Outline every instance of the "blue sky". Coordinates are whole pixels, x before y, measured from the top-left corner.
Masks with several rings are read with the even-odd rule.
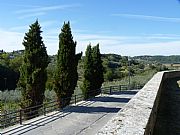
[[[64,21],[70,21],[73,35],[75,40],[77,41],[77,52],[84,51],[90,42],[93,46],[100,42],[100,48],[102,53],[116,53],[122,55],[128,55],[132,56],[139,55],[176,55],[180,54],[180,2],[177,0],[104,0],[33,0],[1,0],[0,7],[0,19],[1,17],[0,26],[0,49],[7,51],[11,51],[20,49],[24,49],[22,42],[25,34],[28,30],[29,25],[33,23],[38,19],[43,31],[42,35],[45,44],[47,48],[48,54],[56,54],[58,50],[58,34],[59,34]]]

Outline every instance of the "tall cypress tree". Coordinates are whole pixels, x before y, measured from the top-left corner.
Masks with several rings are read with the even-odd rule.
[[[88,45],[85,53],[84,64],[84,73],[83,78],[84,76],[82,87],[81,85],[81,89],[85,99],[88,99],[89,98],[91,94],[91,90],[93,90],[93,81],[92,83],[93,77],[93,63],[92,54],[92,50],[91,45]]]
[[[54,89],[57,95],[59,106],[61,108],[69,104],[71,99],[71,97],[77,84],[78,76],[77,70],[78,60],[80,60],[82,53],[76,54],[75,53],[76,46],[76,42],[73,41],[73,37],[71,32],[70,23],[68,22],[69,23],[64,23],[64,24],[59,35],[59,48],[57,58],[57,66],[55,76]]]
[[[99,94],[98,92],[101,92],[99,91],[98,91],[101,87],[103,82],[104,82],[104,78],[103,73],[104,69],[102,63],[100,51],[99,46],[99,44],[98,44],[92,48],[92,53],[93,67],[92,65],[93,69],[93,80],[92,78],[93,84],[93,90],[97,90],[97,92],[96,94],[96,92],[94,93],[95,95]]]
[[[100,90],[99,89],[101,88],[103,81],[104,83],[104,78],[103,73],[104,69],[102,63],[100,51],[99,47],[99,43],[98,45],[92,48],[91,49],[91,45],[88,45],[87,47],[85,56],[84,61],[84,78],[82,86],[81,85],[82,92],[85,98],[86,99],[90,97],[93,97],[99,94]]]
[[[37,20],[36,22],[31,25],[29,30],[25,35],[23,42],[25,49],[23,60],[23,63],[20,69],[20,77],[18,85],[19,85],[22,90],[22,97],[21,106],[23,109],[29,107],[40,105],[43,103],[45,87],[45,85],[47,78],[47,73],[46,69],[48,65],[49,62],[47,52],[41,36],[42,30]],[[29,116],[33,117],[33,116],[38,114],[38,108],[33,109],[26,110],[26,111],[28,118],[30,118]]]

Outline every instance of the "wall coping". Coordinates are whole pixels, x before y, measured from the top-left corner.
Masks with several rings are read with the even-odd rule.
[[[146,85],[131,99],[127,105],[122,109],[96,134],[99,135],[144,135],[148,134],[148,135],[152,133],[151,128],[153,130],[155,122],[156,114],[160,97],[161,93],[161,86],[164,79],[171,78],[180,77],[180,71],[163,71],[165,72],[160,72],[156,73]]]

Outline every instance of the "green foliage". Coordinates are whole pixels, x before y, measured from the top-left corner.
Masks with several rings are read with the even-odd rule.
[[[0,57],[1,61],[0,64],[3,66],[9,67],[10,58],[10,54],[5,52],[1,53],[0,52]]]
[[[169,69],[164,65],[160,64],[159,64],[156,65],[156,69],[159,73],[159,71],[164,71]]]
[[[153,62],[158,63],[165,64],[180,63],[180,55],[176,55],[166,56],[157,56],[159,55],[155,56],[143,55],[145,56],[135,56],[134,58],[139,60],[148,61],[151,63]]]
[[[50,102],[54,101],[57,97],[56,98],[56,94],[54,90],[48,90],[48,88],[45,92],[45,98],[44,102]]]
[[[54,89],[57,95],[59,106],[59,107],[63,107],[69,104],[70,100],[70,98],[74,92],[74,90],[77,84],[78,76],[77,70],[78,60],[81,58],[82,54],[83,53],[77,54],[75,54],[76,44],[77,43],[73,41],[73,37],[71,33],[70,23],[68,22],[69,23],[64,23],[64,24],[59,35],[59,48],[57,58],[57,65],[55,75]],[[62,99],[66,99],[65,98],[67,99],[62,102]]]
[[[0,92],[1,105],[1,109],[4,110],[8,111],[12,110],[12,111],[17,109],[19,108],[19,104],[21,99],[21,92],[18,90],[12,90],[14,91],[10,90],[12,91],[5,90],[7,91]]]
[[[43,102],[44,97],[45,85],[47,78],[47,73],[46,69],[48,65],[49,61],[47,53],[46,48],[42,40],[41,33],[42,33],[41,28],[37,20],[34,24],[30,25],[30,29],[29,30],[25,35],[23,42],[25,49],[23,60],[23,63],[20,69],[20,78],[18,84],[22,91],[22,98],[21,107],[23,108],[30,107],[38,105],[41,105]]]
[[[0,65],[0,90],[12,90],[16,88],[16,84],[19,77],[19,73],[17,72],[16,72],[10,68],[9,68],[5,66]]]
[[[157,73],[158,72],[154,69],[155,70],[148,69],[150,70],[147,70],[142,73],[135,74],[135,75],[130,77],[130,86],[134,86],[135,84],[139,84],[143,85],[147,83],[153,76],[156,72]],[[121,84],[128,85],[129,78],[128,76],[126,77],[121,78],[123,79],[111,81],[106,81],[103,83],[103,87],[108,87],[114,85],[119,85]]]
[[[53,85],[54,81],[54,75],[56,67],[57,56],[55,55],[51,56],[49,56],[50,60],[50,62],[47,68],[47,76],[46,89],[51,90],[53,90],[53,87],[54,83]]]
[[[92,65],[93,71],[93,81],[92,79],[93,83],[93,87],[92,90],[96,90],[101,88],[102,84],[104,81],[104,76],[103,74],[104,68],[102,64],[101,56],[99,46],[99,44],[96,45],[96,46],[92,48],[92,53],[93,67]],[[97,94],[99,93],[94,93]]]
[[[145,65],[141,63],[138,65],[138,68],[143,70],[145,67]]]
[[[22,98],[22,94],[21,94],[22,92],[18,89],[14,89],[16,90],[6,90],[1,92],[0,90],[0,108],[1,110],[5,110],[9,112],[10,111],[15,111],[16,109],[20,109],[19,103],[20,104]],[[44,103],[54,101],[56,98],[56,93],[52,90],[46,90],[44,94],[45,96]]]
[[[18,56],[13,57],[15,58],[10,59],[9,63],[9,67],[16,72],[19,73],[19,68],[21,67],[23,60],[23,59],[22,55],[18,55]]]
[[[104,78],[109,81],[113,81],[114,77],[113,71],[111,70],[106,70],[106,73],[104,74]]]
[[[104,68],[102,64],[101,56],[99,48],[99,43],[98,45],[92,48],[91,49],[91,45],[88,45],[86,51],[86,55],[84,59],[84,77],[83,84],[81,88],[85,99],[91,97],[95,96],[100,93],[99,92],[98,90],[101,88],[102,84],[104,81],[104,76],[103,74]]]
[[[22,55],[24,51],[22,50],[18,50],[20,51],[6,52],[0,52],[0,65],[4,66],[5,67],[10,68],[16,72],[19,72],[19,69],[22,64],[23,59]]]
[[[84,76],[82,87],[81,85],[81,89],[85,99],[89,98],[89,94],[91,91],[92,89],[93,91],[93,65],[92,50],[91,45],[88,45],[85,53],[84,64],[84,71],[83,78]]]
[[[17,52],[19,51],[15,52],[14,51],[12,52],[7,52],[1,51],[0,54],[0,90],[6,90],[4,89],[13,90],[16,88],[16,85],[19,79],[19,69],[22,64],[22,55]]]

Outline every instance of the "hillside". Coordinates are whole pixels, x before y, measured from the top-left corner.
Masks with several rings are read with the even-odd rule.
[[[147,71],[156,69],[158,71],[165,70],[166,68],[160,64],[156,62],[163,61],[180,62],[180,56],[178,57],[168,57],[166,56],[162,58],[159,56],[141,56],[131,57],[123,56],[116,54],[102,54],[102,57],[104,69],[104,77],[106,82],[117,80],[121,80],[121,79],[130,75],[133,76]],[[22,60],[23,52],[22,50],[20,51],[7,52],[1,51],[0,54],[0,64],[1,68],[0,73],[0,90],[9,89],[15,89],[16,87],[16,83],[18,82],[19,74],[19,69],[22,63],[23,59]],[[53,88],[54,74],[56,66],[56,55],[52,55],[54,56],[49,56],[50,60],[50,62],[47,69],[48,75],[48,80],[46,84],[46,88],[48,89],[52,89]],[[79,61],[78,68],[79,78],[78,83],[78,87],[81,85],[83,77],[83,65],[84,57],[81,57],[83,58]],[[12,78],[16,78],[14,79],[12,81]]]
[[[159,56],[161,55],[153,56],[146,55],[142,56],[136,56],[132,58],[143,61],[156,62],[154,63],[169,64],[176,63],[180,63],[180,55],[176,55],[166,56]]]

